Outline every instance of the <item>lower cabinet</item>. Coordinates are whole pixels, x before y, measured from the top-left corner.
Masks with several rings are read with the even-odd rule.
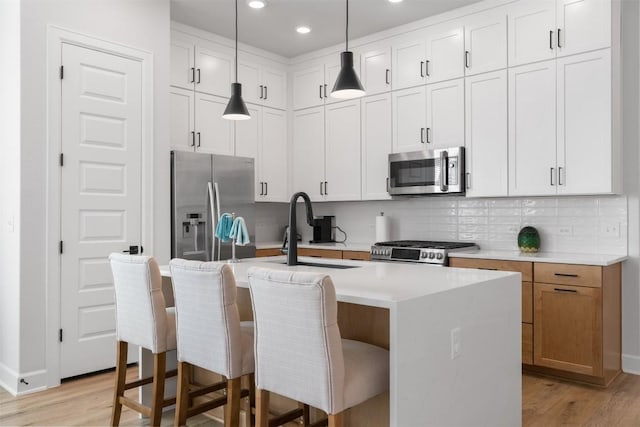
[[[302,248],[298,247],[298,255],[303,256],[320,258],[339,259],[352,260],[369,261],[371,260],[370,253],[366,251],[336,250],[328,249],[306,248]],[[282,255],[279,248],[256,249],[256,257],[265,257]]]

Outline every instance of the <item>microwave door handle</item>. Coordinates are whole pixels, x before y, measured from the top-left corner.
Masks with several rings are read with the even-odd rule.
[[[448,155],[447,151],[440,151],[440,191],[444,193],[448,191]]]

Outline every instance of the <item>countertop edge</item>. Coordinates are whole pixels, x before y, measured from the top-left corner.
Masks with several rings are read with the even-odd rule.
[[[458,252],[450,253],[449,257],[454,258],[487,259],[513,261],[536,262],[551,263],[584,265],[609,266],[629,259],[627,255],[609,255],[587,254],[563,253],[542,252],[536,253],[522,253],[515,251],[488,251],[478,250],[480,251]]]

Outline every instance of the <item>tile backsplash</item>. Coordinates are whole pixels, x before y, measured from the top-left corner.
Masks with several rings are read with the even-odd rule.
[[[501,250],[517,250],[517,234],[522,227],[529,225],[537,228],[541,236],[541,251],[627,255],[627,196],[584,196],[580,197],[550,197],[483,199],[469,199],[457,197],[424,197],[386,201],[313,203],[314,215],[335,215],[337,225],[348,233],[348,242],[368,243],[375,241],[375,216],[382,212],[391,218],[392,230],[392,239],[453,240],[470,241],[477,243],[482,249]],[[281,204],[265,207],[258,203],[259,218],[264,224],[257,226],[258,242],[262,237],[259,231],[263,228],[263,235],[271,234],[277,241],[281,238],[266,230],[277,224],[279,234],[286,223],[286,205]],[[304,240],[311,239],[311,228],[299,223]],[[304,218],[303,205],[298,205],[298,218]],[[335,237],[339,240],[343,237],[338,230]]]

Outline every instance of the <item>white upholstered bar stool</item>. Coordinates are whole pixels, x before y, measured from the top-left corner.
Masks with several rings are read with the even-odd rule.
[[[169,406],[175,403],[175,398],[164,400],[164,386],[165,378],[176,375],[176,371],[166,372],[166,351],[176,350],[176,334],[175,313],[173,308],[166,308],[164,296],[162,292],[162,279],[158,264],[153,257],[128,255],[113,253],[109,257],[113,275],[116,300],[117,346],[116,383],[111,421],[112,426],[118,426],[123,405],[135,410],[149,417],[151,426],[159,426],[163,407]],[[145,348],[152,352],[154,357],[153,376],[126,384],[127,355],[129,343]],[[152,402],[150,407],[142,405],[137,401],[124,396],[125,390],[141,386],[152,382]]]
[[[225,405],[225,426],[239,426],[240,398],[250,396],[250,406],[254,407],[254,377],[253,322],[241,322],[236,301],[237,295],[236,281],[229,264],[210,262],[189,261],[181,259],[174,259],[169,262],[173,284],[177,319],[178,381],[177,403],[175,425],[184,425],[188,417],[220,406]],[[190,372],[193,365],[224,376],[227,380],[215,384],[190,391]],[[221,389],[226,389],[226,396],[211,400],[188,409],[189,398]],[[241,390],[241,376],[249,375],[250,389]],[[253,420],[250,410],[247,416]]]
[[[269,392],[273,392],[325,411],[328,415],[329,427],[342,426],[344,411],[388,390],[389,386],[389,352],[379,347],[358,341],[341,339],[337,319],[337,302],[333,282],[328,275],[322,274],[251,268],[248,273],[255,322],[256,390],[256,422],[259,427],[273,426],[273,420],[268,420]]]

